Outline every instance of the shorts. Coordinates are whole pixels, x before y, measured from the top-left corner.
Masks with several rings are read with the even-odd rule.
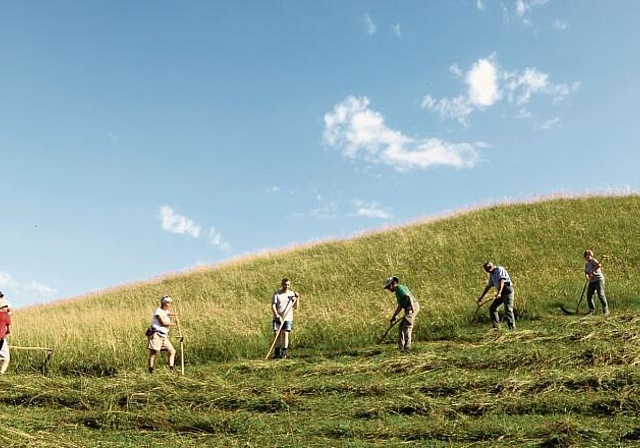
[[[0,349],[0,359],[10,359],[9,350],[9,345],[7,341],[6,340],[2,340],[2,345]]]
[[[170,352],[175,351],[174,347],[168,338],[162,336],[158,333],[154,331],[153,335],[148,338],[148,349],[154,351],[159,352],[163,350]]]
[[[284,323],[282,330],[286,332],[290,332],[292,330],[293,326],[292,321],[286,320]],[[273,321],[273,331],[278,331],[280,328],[280,321],[275,319]]]

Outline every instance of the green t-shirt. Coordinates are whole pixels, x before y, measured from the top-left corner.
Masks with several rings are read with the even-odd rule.
[[[407,287],[403,285],[399,284],[396,287],[395,292],[397,300],[398,305],[402,307],[405,310],[410,306],[411,302],[410,296],[413,296]],[[415,301],[415,296],[414,299]]]

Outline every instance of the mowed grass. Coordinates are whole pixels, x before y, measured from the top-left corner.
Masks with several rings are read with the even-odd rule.
[[[0,412],[8,430],[0,433],[0,440],[18,446],[387,446],[633,446],[640,439],[638,330],[640,199],[636,196],[562,199],[482,208],[441,219],[364,235],[350,240],[323,243],[256,257],[142,284],[119,287],[89,297],[19,310],[14,315],[13,345],[53,347],[55,352],[42,376],[44,355],[36,351],[14,351],[10,374],[0,379]],[[184,329],[187,375],[145,374],[146,353],[143,332],[161,294],[174,296]],[[490,332],[486,306],[481,310],[479,322],[470,322],[487,277],[480,266],[487,258],[506,267],[515,281],[517,333]],[[395,273],[418,297],[422,306],[415,331],[415,352],[408,356],[397,353],[392,343],[376,345],[396,304],[393,296],[382,290],[383,279]],[[292,337],[292,359],[282,361],[262,360],[271,342],[269,300],[281,277],[289,277],[302,298]],[[584,285],[582,251],[589,248],[606,257],[604,268],[612,316],[563,316],[558,305],[574,309]]]

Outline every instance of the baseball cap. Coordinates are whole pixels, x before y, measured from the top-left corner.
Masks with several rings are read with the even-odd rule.
[[[387,278],[385,282],[384,289],[387,289],[394,281],[397,282],[398,282],[398,277],[394,276],[390,276],[392,277]]]
[[[170,296],[163,296],[161,300],[161,304],[166,304],[174,302]]]

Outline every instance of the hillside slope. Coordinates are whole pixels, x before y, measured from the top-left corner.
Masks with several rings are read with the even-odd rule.
[[[514,280],[519,328],[526,330],[533,320],[559,314],[559,304],[574,308],[583,285],[583,249],[593,248],[597,258],[606,253],[607,294],[614,314],[635,308],[640,292],[640,285],[635,276],[640,267],[640,197],[636,196],[556,199],[532,203],[500,205],[466,212],[446,218],[373,233],[343,241],[330,242],[264,255],[214,268],[168,277],[154,282],[118,287],[88,297],[16,311],[12,344],[23,346],[51,346],[56,353],[49,367],[61,373],[109,374],[125,369],[144,369],[146,354],[143,332],[160,296],[167,293],[173,297],[185,331],[188,364],[195,365],[238,358],[262,358],[271,341],[269,299],[283,277],[289,277],[302,296],[301,310],[297,313],[292,343],[295,354],[346,351],[370,346],[384,330],[395,305],[393,296],[381,288],[385,277],[397,274],[419,298],[422,308],[414,334],[417,341],[454,340],[471,325],[488,326],[485,308],[478,324],[469,323],[478,297],[487,279],[480,265],[488,258],[506,267]],[[11,369],[22,373],[39,369],[42,359],[37,352],[16,352]]]

